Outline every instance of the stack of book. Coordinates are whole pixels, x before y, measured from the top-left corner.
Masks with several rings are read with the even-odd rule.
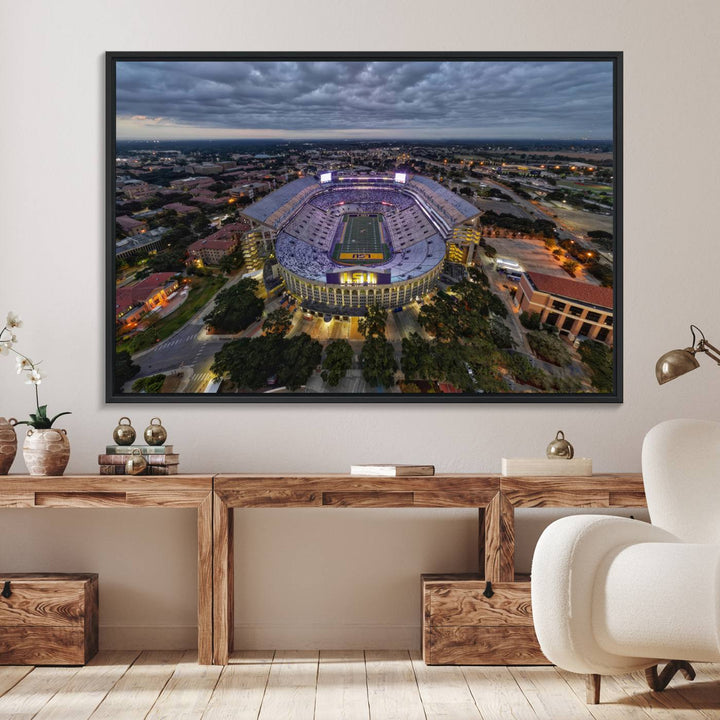
[[[125,464],[135,450],[139,450],[147,463],[147,468],[143,474],[150,475],[172,475],[178,473],[179,461],[179,454],[173,452],[173,445],[160,445],[156,446],[144,445],[107,445],[105,454],[100,454],[98,460],[101,475],[126,475]]]

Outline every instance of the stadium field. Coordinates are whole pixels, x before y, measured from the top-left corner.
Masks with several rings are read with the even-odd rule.
[[[344,217],[344,225],[342,235],[334,247],[332,255],[333,259],[344,264],[373,264],[383,262],[389,259],[391,255],[390,249],[385,241],[382,226],[382,216],[375,214],[349,214]]]

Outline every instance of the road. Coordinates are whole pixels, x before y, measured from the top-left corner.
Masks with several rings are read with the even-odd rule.
[[[128,391],[136,379],[159,373],[168,374],[179,370],[192,373],[181,392],[194,393],[202,392],[212,379],[210,370],[215,354],[230,340],[242,337],[252,337],[260,333],[262,322],[255,323],[246,330],[236,335],[209,335],[206,331],[202,318],[210,312],[214,303],[214,297],[179,330],[165,340],[148,349],[135,354],[132,359],[142,369],[124,388]],[[226,289],[239,281],[242,276],[238,275],[225,284],[222,289]],[[267,307],[271,307],[276,301],[271,301]]]

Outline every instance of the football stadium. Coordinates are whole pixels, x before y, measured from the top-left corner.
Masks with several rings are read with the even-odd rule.
[[[442,270],[447,241],[452,235],[453,228],[478,216],[480,211],[473,205],[428,177],[403,173],[365,175],[352,172],[333,171],[301,178],[286,184],[243,210],[242,215],[276,232],[275,255],[287,289],[296,297],[303,308],[321,313],[362,315],[369,304],[398,309],[426,295],[433,289]]]

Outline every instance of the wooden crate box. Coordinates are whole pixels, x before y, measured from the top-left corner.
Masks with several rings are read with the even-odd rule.
[[[98,574],[63,574],[35,573],[31,574],[0,574],[0,665],[84,665],[98,652]]]
[[[476,574],[454,574],[432,575],[422,575],[423,613],[423,660],[430,665],[501,665],[550,664],[540,650],[533,626],[530,597],[529,576],[516,576],[516,582],[491,583],[491,597],[485,597],[486,581]]]

